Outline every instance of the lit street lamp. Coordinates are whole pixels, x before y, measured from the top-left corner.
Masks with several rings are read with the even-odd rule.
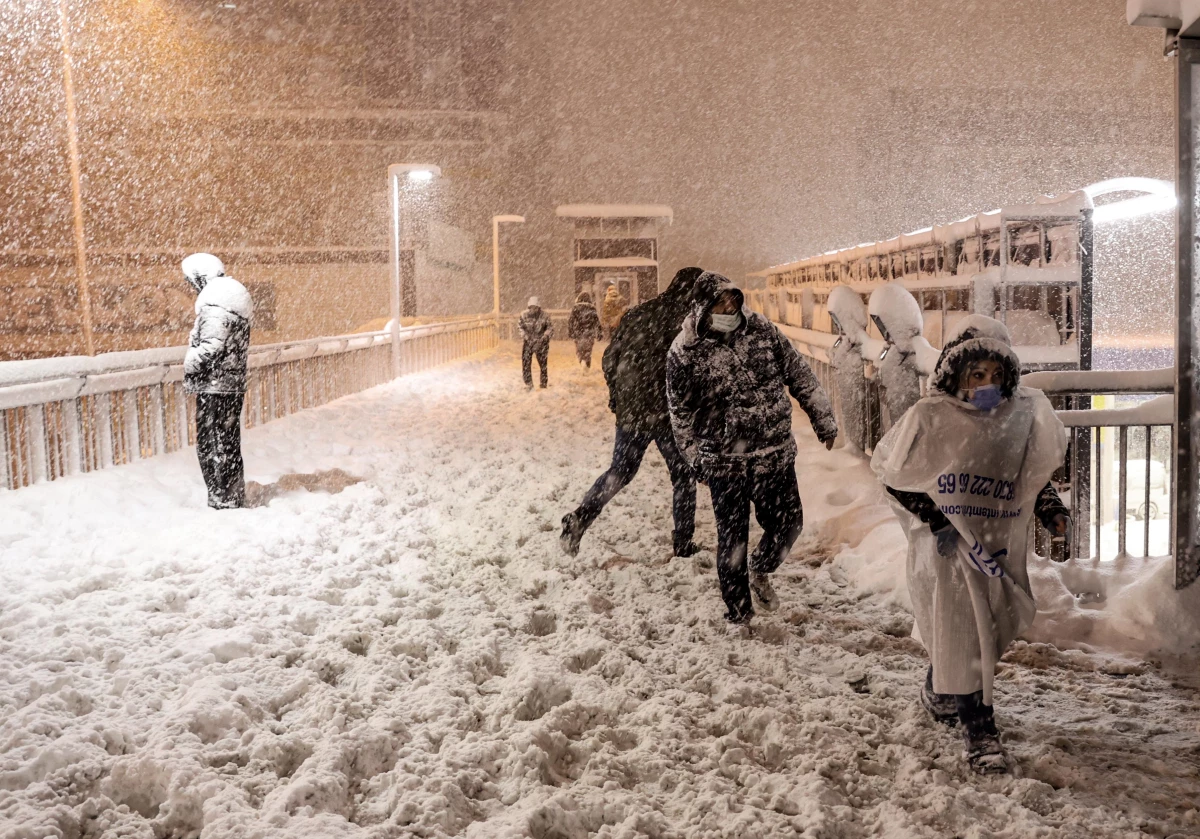
[[[401,276],[400,265],[401,231],[400,196],[401,178],[405,178],[410,185],[417,186],[428,183],[442,174],[439,166],[428,164],[393,164],[388,167],[388,184],[391,201],[391,234],[390,239],[391,261],[391,333],[393,376],[397,378],[400,374],[400,349],[399,335],[401,311]]]
[[[497,321],[497,328],[499,328],[500,304],[499,246],[498,235],[500,223],[525,223],[525,217],[517,215],[495,215],[492,220],[493,246],[493,314]]]

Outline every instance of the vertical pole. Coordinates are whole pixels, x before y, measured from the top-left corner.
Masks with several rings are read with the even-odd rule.
[[[493,246],[492,250],[493,266],[493,317],[498,318],[500,313],[500,290],[498,237],[499,221],[497,217],[493,215],[492,224],[492,230]]]
[[[59,17],[62,55],[63,59],[63,80],[66,111],[69,166],[72,196],[78,297],[85,347],[88,355],[95,355],[95,349],[89,284],[87,275],[86,252],[81,191],[81,173],[74,89],[66,4],[66,0],[59,0]]]
[[[1176,63],[1176,133],[1178,206],[1177,210],[1176,369],[1175,398],[1173,486],[1172,498],[1174,507],[1172,541],[1176,564],[1174,586],[1182,588],[1194,582],[1200,574],[1200,517],[1198,513],[1197,458],[1200,454],[1200,425],[1193,416],[1200,405],[1196,365],[1200,348],[1196,340],[1196,302],[1195,286],[1200,265],[1197,259],[1197,202],[1200,191],[1197,151],[1200,140],[1197,123],[1200,110],[1200,40],[1180,38]]]
[[[1087,209],[1082,211],[1080,230],[1080,290],[1078,320],[1079,370],[1091,370],[1093,365],[1093,296],[1094,274],[1094,233],[1093,210]]]
[[[399,184],[399,177],[390,172],[388,177],[391,207],[391,279],[392,283],[391,294],[391,339],[392,373],[393,378],[400,377],[400,347],[399,336],[401,301],[400,242],[401,230]]]

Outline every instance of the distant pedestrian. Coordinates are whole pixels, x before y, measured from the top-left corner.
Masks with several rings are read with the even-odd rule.
[[[1027,567],[1032,517],[1057,535],[1067,536],[1072,522],[1049,478],[1064,462],[1068,439],[1061,421],[1043,392],[1020,385],[1020,366],[1005,325],[991,318],[975,315],[965,318],[948,337],[931,379],[932,393],[917,402],[885,436],[873,452],[872,467],[894,500],[908,536],[907,579],[916,625],[932,662],[919,698],[934,720],[950,725],[961,721],[968,765],[978,773],[1003,773],[1009,766],[994,719],[992,688],[995,665],[1010,643],[1032,624],[1035,612]]]
[[[608,285],[602,306],[601,318],[606,338],[611,340],[612,336],[628,308],[628,302],[620,293],[616,285]]]
[[[819,440],[831,449],[838,432],[830,400],[806,362],[774,324],[745,306],[743,293],[722,275],[706,272],[696,280],[691,311],[670,350],[667,367],[667,388],[671,421],[677,442],[699,480],[709,485],[717,527],[717,571],[729,622],[746,625],[754,614],[751,591],[766,611],[777,609],[778,601],[769,577],[785,560],[802,531],[802,509],[795,468],[797,449],[793,433],[790,393],[808,415]],[[753,553],[748,553],[750,505],[764,533]]]
[[[548,357],[553,328],[550,318],[540,306],[539,300],[536,296],[529,299],[528,306],[519,318],[518,327],[523,340],[522,355],[522,366],[524,383],[527,389],[533,389],[532,368],[532,360],[536,356],[538,362],[540,375],[540,387],[544,390],[548,385]]]
[[[602,337],[603,332],[598,312],[587,292],[581,292],[577,298],[568,322],[568,335],[575,343],[578,361],[587,369],[591,369],[592,354],[594,343]]]
[[[693,286],[702,269],[686,268],[678,272],[665,292],[631,309],[620,322],[603,357],[603,370],[609,389],[609,405],[616,421],[615,440],[610,468],[599,477],[585,495],[579,506],[562,519],[561,547],[568,555],[576,556],[583,535],[610,500],[634,478],[650,443],[656,444],[667,465],[673,487],[674,556],[692,556],[698,549],[693,541],[697,483],[676,444],[671,428],[666,392],[667,354],[689,308]]]
[[[233,278],[225,276],[223,263],[213,255],[197,252],[182,262],[183,275],[198,294],[195,306],[196,317],[184,363],[184,389],[196,397],[197,455],[208,492],[208,505],[216,509],[245,507],[244,465],[241,450],[240,423],[246,385],[249,343],[253,306],[246,288]]]

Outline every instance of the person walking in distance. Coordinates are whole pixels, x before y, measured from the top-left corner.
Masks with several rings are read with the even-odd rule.
[[[592,354],[594,343],[602,337],[603,332],[598,312],[592,302],[590,294],[582,291],[577,298],[568,322],[568,336],[575,342],[577,357],[581,365],[587,369],[591,369]]]
[[[182,270],[188,282],[198,295],[195,306],[196,317],[184,363],[184,391],[196,395],[197,455],[208,492],[208,505],[215,509],[245,507],[245,486],[240,434],[241,413],[246,388],[248,355],[253,307],[249,293],[241,283],[225,274],[223,263],[212,254],[199,253],[188,256],[182,263]]]
[[[699,550],[693,541],[697,483],[678,449],[671,429],[666,392],[666,368],[668,351],[689,309],[695,279],[703,273],[700,268],[684,268],[676,274],[668,288],[660,295],[631,309],[622,319],[603,355],[602,367],[609,390],[609,406],[615,417],[616,429],[611,465],[595,482],[576,509],[562,519],[561,547],[569,556],[577,555],[582,537],[607,503],[636,476],[647,448],[653,441],[666,461],[673,487],[674,555],[687,557]]]
[[[779,601],[769,578],[789,554],[802,529],[802,508],[795,467],[797,448],[792,428],[791,394],[807,414],[819,440],[831,449],[838,432],[830,399],[803,358],[773,323],[745,306],[743,293],[724,277],[707,271],[696,280],[692,309],[671,348],[667,365],[667,390],[671,422],[678,445],[699,480],[709,485],[717,528],[717,571],[728,622],[747,625],[754,614],[751,591],[765,611],[776,610]],[[754,552],[748,553],[750,505],[764,532]]]
[[[602,319],[605,335],[611,340],[615,331],[627,309],[628,304],[615,285],[608,285],[602,305]]]
[[[536,296],[529,299],[527,308],[521,315],[518,322],[518,328],[523,340],[522,355],[522,367],[524,383],[527,389],[533,389],[532,368],[532,360],[536,356],[539,365],[540,381],[540,388],[545,389],[548,385],[548,356],[553,327],[550,318],[540,306],[539,300]]]

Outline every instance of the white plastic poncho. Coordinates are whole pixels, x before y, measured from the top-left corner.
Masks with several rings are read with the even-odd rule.
[[[982,690],[985,704],[991,704],[994,666],[1012,640],[1032,624],[1035,610],[1027,572],[1028,540],[1036,497],[1065,458],[1066,432],[1046,397],[1038,390],[1018,386],[1012,397],[991,411],[983,412],[966,402],[941,393],[922,399],[891,429],[874,451],[872,467],[886,487],[928,494],[959,533],[957,557],[942,558],[930,528],[898,504],[894,505],[908,529],[907,575],[917,629],[931,659],[935,693],[964,695]]]

